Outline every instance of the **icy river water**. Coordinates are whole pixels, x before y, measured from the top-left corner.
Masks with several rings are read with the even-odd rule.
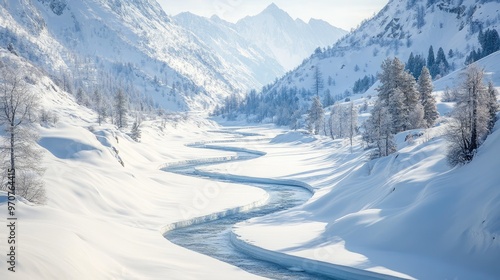
[[[246,184],[264,189],[269,193],[270,198],[267,204],[261,207],[246,212],[233,214],[216,220],[173,230],[166,233],[165,237],[175,244],[234,265],[253,274],[273,279],[333,279],[327,277],[306,272],[291,270],[285,267],[269,262],[256,259],[240,251],[234,247],[230,240],[230,230],[234,224],[256,217],[262,216],[294,207],[304,203],[311,197],[311,193],[307,190],[302,188],[293,186],[255,183],[246,183]],[[189,176],[198,176],[195,172],[196,165],[184,166],[186,167],[169,168],[164,171],[173,172]],[[216,178],[212,178],[208,177],[203,177],[209,180],[219,180]]]

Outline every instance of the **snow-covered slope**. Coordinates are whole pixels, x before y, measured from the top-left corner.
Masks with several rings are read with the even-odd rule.
[[[256,77],[252,63],[235,63],[231,56],[223,55],[219,49],[215,50],[211,49],[211,45],[175,23],[154,0],[122,1],[100,0],[69,1],[65,0],[24,0],[20,1],[0,1],[0,46],[6,48],[10,43],[15,52],[38,65],[63,84],[72,86],[74,92],[80,87],[90,93],[95,88],[103,89],[109,94],[114,93],[117,87],[124,87],[132,99],[152,107],[160,106],[166,109],[178,110],[210,108],[230,93],[247,91],[248,89],[261,86],[264,80]],[[269,72],[270,76],[280,73],[271,62]],[[244,57],[246,52],[253,53],[252,49],[245,49],[243,44],[240,51]],[[266,58],[261,56],[256,60],[256,64],[265,63]]]
[[[297,66],[302,60],[319,47],[325,47],[334,43],[348,32],[332,26],[326,22],[321,20],[311,19],[308,24],[299,19],[294,20],[284,11],[274,4],[272,4],[258,15],[245,17],[236,23],[235,28],[244,38],[258,46],[268,54],[272,55],[286,70],[290,70]]]
[[[276,60],[248,41],[239,34],[231,23],[224,21],[216,16],[209,19],[186,12],[173,17],[176,23],[192,32],[201,40],[220,56],[225,58],[228,63],[230,63],[233,68],[237,68],[246,73],[240,75],[240,78],[249,78],[252,80],[244,81],[245,84],[254,86],[254,88],[259,88],[263,85],[272,82],[275,78],[284,74],[284,69]]]
[[[42,107],[57,117],[58,121],[33,126],[40,134],[39,147],[43,152],[42,166],[46,169],[43,179],[48,197],[46,205],[33,205],[21,199],[15,201],[17,224],[15,273],[7,270],[8,264],[4,261],[0,270],[0,279],[165,279],[260,279],[255,276],[227,264],[182,248],[171,243],[162,236],[163,228],[167,225],[214,213],[220,213],[236,207],[247,208],[267,200],[267,195],[264,191],[246,186],[226,183],[208,184],[204,181],[158,170],[164,163],[218,156],[231,156],[234,152],[205,151],[202,156],[197,149],[188,148],[184,144],[193,141],[202,141],[210,137],[209,129],[217,129],[217,124],[195,116],[168,120],[164,127],[158,120],[145,120],[142,126],[142,143],[135,142],[126,133],[109,124],[97,125],[95,113],[75,102],[73,97],[61,89],[44,73],[23,59],[0,49],[0,61],[17,64],[30,71],[29,90],[34,91],[40,98]],[[0,190],[0,219],[7,220],[7,193]],[[197,199],[208,191],[212,192],[214,187],[219,188],[217,195],[201,206]],[[7,233],[4,225],[0,232],[5,239],[0,244],[1,254],[7,254]],[[4,132],[3,128],[0,133],[3,139]],[[186,139],[180,143],[176,139]]]
[[[365,77],[376,76],[384,59],[396,56],[403,62],[407,61],[411,53],[427,57],[429,48],[433,45],[434,55],[442,47],[451,68],[460,69],[464,64],[466,56],[474,49],[479,48],[478,35],[480,30],[495,29],[500,31],[500,2],[493,0],[488,1],[476,0],[453,1],[447,0],[424,1],[404,0],[391,0],[377,15],[361,24],[358,28],[335,44],[319,52],[314,53],[298,67],[283,77],[269,89],[279,89],[283,87],[303,89],[312,91],[316,68],[321,73],[324,86],[320,94],[328,92],[339,100],[353,93],[354,82]],[[451,49],[453,56],[449,55]]]
[[[357,137],[352,150],[347,139],[330,140],[326,137],[313,138],[310,134],[291,132],[278,136],[268,143],[250,147],[267,152],[266,156],[240,164],[233,175],[277,179],[290,179],[306,183],[316,190],[315,195],[305,205],[286,211],[240,223],[233,230],[232,240],[238,247],[258,257],[297,269],[320,270],[329,275],[343,279],[394,279],[383,275],[411,279],[496,279],[500,273],[497,263],[500,258],[500,176],[494,167],[500,166],[500,121],[479,149],[473,161],[465,166],[449,167],[446,157],[447,148],[446,131],[449,122],[446,116],[453,104],[441,102],[439,97],[445,87],[457,85],[464,70],[453,73],[435,82],[440,118],[436,127],[415,131],[423,135],[409,141],[404,140],[410,131],[396,134],[397,152],[387,157],[370,160],[370,152],[363,147],[361,137]],[[497,88],[500,83],[500,53],[498,52],[476,62],[486,70],[485,80],[493,82]],[[206,172],[221,172],[228,169],[226,165],[202,168]]]

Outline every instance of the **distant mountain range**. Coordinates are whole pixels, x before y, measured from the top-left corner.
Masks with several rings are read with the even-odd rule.
[[[118,87],[124,88],[133,103],[140,104],[141,108],[163,108],[169,110],[209,110],[218,104],[227,96],[234,93],[242,95],[252,88],[259,88],[284,74],[285,70],[300,63],[303,55],[311,52],[319,46],[334,43],[340,36],[334,36],[336,29],[323,22],[312,20],[309,25],[298,20],[294,21],[283,11],[272,5],[259,15],[246,18],[237,24],[230,24],[214,17],[208,19],[184,13],[171,19],[155,0],[83,0],[79,1],[57,0],[25,0],[21,1],[0,1],[0,47],[11,50],[45,71],[67,91],[74,92],[81,88],[89,95],[96,87],[111,97]],[[279,54],[277,46],[288,46]],[[264,33],[263,27],[275,33]],[[255,37],[258,32],[261,36]]]
[[[244,37],[249,41],[255,44],[267,53],[271,54],[286,70],[290,70],[297,66],[317,48],[331,45],[348,33],[347,31],[337,28],[322,20],[312,19],[307,23],[298,18],[294,20],[284,11],[279,8],[274,4],[270,4],[264,11],[257,15],[253,16],[248,16],[238,21],[235,25],[235,29]]]

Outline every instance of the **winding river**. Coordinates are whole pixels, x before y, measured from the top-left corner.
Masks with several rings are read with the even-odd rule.
[[[291,208],[306,202],[312,195],[308,190],[295,186],[255,183],[247,182],[246,184],[264,189],[269,193],[270,198],[267,204],[261,207],[245,212],[233,214],[213,221],[197,224],[182,228],[175,229],[165,233],[165,238],[178,245],[234,265],[253,274],[273,279],[332,279],[327,277],[284,267],[270,262],[259,260],[239,251],[231,243],[229,234],[233,225],[251,218],[266,215]],[[197,163],[193,161],[187,164],[173,166],[162,169],[167,172],[172,172],[188,176],[199,176],[196,171],[196,166],[226,162],[219,159],[212,162],[208,161],[201,163]],[[242,160],[254,158],[258,156],[253,153],[239,151],[237,156],[227,160]],[[202,176],[208,180],[221,180],[216,176],[211,176],[209,173]],[[204,148],[217,149],[216,146],[207,146],[200,144],[193,147]],[[221,150],[227,150],[226,148],[220,147]],[[232,181],[226,178],[225,181]]]

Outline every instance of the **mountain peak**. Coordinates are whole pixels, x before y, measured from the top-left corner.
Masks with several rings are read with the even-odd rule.
[[[261,14],[282,15],[283,14],[289,15],[285,12],[285,11],[281,9],[273,2],[268,6],[265,8]]]
[[[267,8],[263,11],[282,11],[273,1],[271,4],[267,6]]]

